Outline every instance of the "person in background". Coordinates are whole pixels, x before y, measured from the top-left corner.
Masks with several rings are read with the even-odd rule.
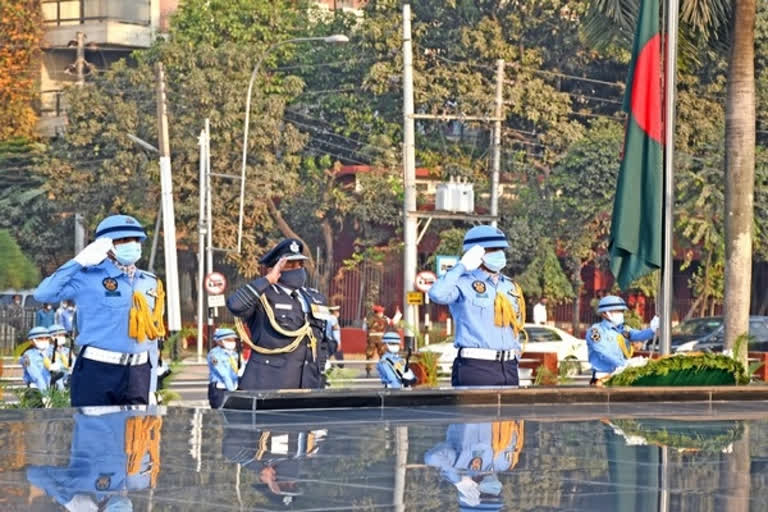
[[[651,320],[649,328],[642,330],[632,329],[625,326],[624,321],[624,313],[628,308],[624,300],[619,296],[607,295],[600,300],[596,312],[601,316],[602,321],[593,325],[587,332],[586,339],[590,363],[593,371],[592,385],[600,385],[601,379],[628,365],[633,356],[634,350],[641,350],[646,340],[652,339],[660,324],[660,320],[657,315]]]
[[[62,390],[68,387],[70,374],[71,374],[72,358],[70,343],[70,339],[63,325],[54,324],[48,329],[51,340],[51,344],[48,350],[47,355],[51,362],[56,364],[59,371],[51,371],[51,386],[55,385],[57,389]]]
[[[50,303],[44,303],[43,307],[39,309],[36,313],[35,318],[35,326],[43,327],[47,328],[55,323],[55,313]]]
[[[74,305],[71,301],[64,300],[60,304],[55,313],[55,323],[62,326],[65,330],[67,335],[71,336],[73,329],[73,323],[75,310]]]
[[[31,346],[20,356],[19,363],[23,369],[23,380],[28,388],[27,397],[30,402],[39,405],[45,405],[43,394],[50,388],[51,371],[60,371],[59,367],[51,362],[48,356],[50,344],[50,335],[47,328],[37,326],[30,330],[27,337]]]
[[[385,310],[383,306],[376,304],[372,306],[372,312],[368,317],[365,324],[367,333],[365,357],[366,355],[366,360],[372,360],[375,354],[378,358],[386,352],[386,348],[382,341],[382,336],[390,324],[390,319],[383,314]],[[373,368],[370,364],[366,366],[366,374],[369,378]]]
[[[398,389],[412,386],[417,380],[413,372],[408,367],[408,362],[403,358],[399,354],[401,347],[401,338],[399,333],[395,331],[388,331],[383,335],[382,340],[386,346],[387,352],[382,355],[377,365],[377,370],[385,388]]]
[[[237,335],[234,330],[226,328],[217,328],[212,339],[216,345],[208,354],[207,358],[209,370],[209,381],[208,396],[210,407],[214,409],[220,408],[224,401],[226,391],[235,391],[238,386],[239,371],[241,366],[237,349]]]
[[[24,309],[22,305],[22,299],[20,295],[14,295],[11,303],[9,304],[7,309],[8,313],[8,323],[15,331],[15,340],[18,344],[23,341],[24,333]]]
[[[541,297],[533,309],[533,323],[537,325],[546,325],[547,321],[547,311],[546,307],[547,303],[547,297]]]
[[[329,309],[331,313],[331,317],[329,317],[327,324],[328,336],[336,341],[336,350],[333,356],[337,361],[343,361],[344,357],[342,349],[341,334],[341,330],[339,322],[340,312],[340,306],[336,305],[337,306],[330,306]]]

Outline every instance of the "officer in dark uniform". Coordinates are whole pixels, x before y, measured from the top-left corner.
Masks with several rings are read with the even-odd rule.
[[[304,266],[303,244],[299,240],[290,238],[282,241],[261,258],[260,262],[269,269],[265,275],[254,280],[239,289],[227,299],[227,307],[236,317],[236,323],[241,339],[252,348],[239,388],[245,390],[318,388],[324,387],[323,365],[336,348],[335,340],[327,335],[326,323],[330,314],[325,296],[315,289],[305,287],[307,276]],[[250,334],[243,329],[243,323],[247,326]]]

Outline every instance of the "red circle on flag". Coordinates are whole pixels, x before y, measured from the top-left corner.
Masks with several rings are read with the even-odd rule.
[[[645,44],[636,59],[631,95],[631,114],[635,121],[647,135],[657,142],[662,143],[661,85],[660,62],[660,34],[656,34]]]

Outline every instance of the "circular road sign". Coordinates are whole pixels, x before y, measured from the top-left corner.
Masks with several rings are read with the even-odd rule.
[[[428,292],[431,287],[437,279],[436,273],[426,270],[418,273],[416,277],[415,286],[417,289],[423,292]]]
[[[211,295],[219,295],[223,294],[225,290],[227,285],[227,281],[225,276],[219,272],[212,272],[205,277],[205,287],[207,292]]]

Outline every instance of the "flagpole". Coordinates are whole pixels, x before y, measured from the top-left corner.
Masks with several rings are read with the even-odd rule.
[[[665,150],[664,167],[663,236],[663,257],[661,283],[661,325],[660,354],[665,355],[670,354],[671,338],[671,328],[673,297],[673,243],[672,239],[674,196],[674,149],[676,70],[678,31],[679,0],[667,0],[667,19],[666,52],[664,62],[664,145]]]

